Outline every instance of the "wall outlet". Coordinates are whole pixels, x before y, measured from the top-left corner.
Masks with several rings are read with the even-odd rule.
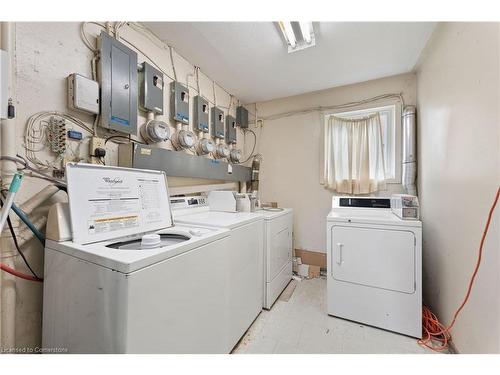
[[[105,151],[105,140],[104,138],[96,137],[92,137],[89,143],[89,152],[90,158],[89,162],[92,164],[104,164],[104,157],[96,157],[96,149],[104,149]]]

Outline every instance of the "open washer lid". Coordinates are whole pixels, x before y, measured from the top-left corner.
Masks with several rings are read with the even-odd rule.
[[[73,242],[83,244],[109,240],[131,235],[148,232],[170,227],[173,223],[167,184],[165,172],[160,171],[146,170],[79,163],[68,163],[66,167],[70,213]]]

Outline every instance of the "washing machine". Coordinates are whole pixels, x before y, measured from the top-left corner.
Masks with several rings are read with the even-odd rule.
[[[57,204],[49,213],[45,254],[42,340],[45,350],[57,348],[70,353],[228,353],[231,349],[228,345],[227,303],[228,289],[225,273],[228,267],[229,246],[229,231],[221,228],[203,228],[191,225],[173,226],[166,179],[162,172],[81,164],[68,164],[66,171],[68,185],[69,205]]]
[[[215,211],[209,207],[209,202],[207,198],[202,196],[180,197],[170,198],[173,211],[174,222],[180,225],[186,224],[214,228],[224,228],[230,230],[230,234],[228,258],[228,274],[227,285],[229,289],[228,302],[229,342],[234,347],[262,310],[263,300],[263,249],[264,217],[260,214],[249,212],[236,212],[236,202],[231,192],[224,192],[228,195],[221,194],[217,199],[217,203],[221,209],[227,209],[233,212],[221,211]],[[207,268],[211,268],[211,262],[206,263]]]
[[[367,197],[358,198],[348,197],[333,197],[331,211],[327,218],[327,305],[328,314],[418,338],[422,335],[421,317],[422,305],[422,223],[418,220],[402,220],[391,211],[390,199]]]
[[[268,208],[254,211],[263,215],[264,219],[264,247],[263,306],[266,309],[270,309],[276,300],[292,279],[293,228],[293,210],[290,208]]]

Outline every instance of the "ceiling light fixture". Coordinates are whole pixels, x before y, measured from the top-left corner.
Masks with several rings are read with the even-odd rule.
[[[312,24],[313,23],[309,22],[300,21],[299,24],[302,36],[304,40],[307,44],[310,44],[312,41],[311,32],[312,28]]]
[[[312,22],[300,21],[279,21],[278,24],[279,28],[282,33],[287,45],[289,53],[301,50],[315,45],[315,37]]]
[[[281,21],[279,22],[280,28],[285,38],[289,45],[293,48],[295,48],[296,44],[296,38],[293,30],[292,23],[288,21]]]

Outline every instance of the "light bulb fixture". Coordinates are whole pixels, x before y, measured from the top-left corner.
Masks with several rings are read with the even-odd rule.
[[[280,21],[279,24],[281,30],[288,44],[293,48],[295,48],[296,44],[296,39],[295,34],[293,30],[292,23],[288,21]]]
[[[315,46],[315,36],[312,22],[308,21],[279,21],[278,24],[280,30],[287,44],[288,51],[289,53],[299,51],[311,47]]]
[[[313,23],[309,22],[300,21],[299,24],[300,30],[303,38],[306,43],[309,44],[312,42],[312,38],[311,34],[312,28],[312,24]]]

